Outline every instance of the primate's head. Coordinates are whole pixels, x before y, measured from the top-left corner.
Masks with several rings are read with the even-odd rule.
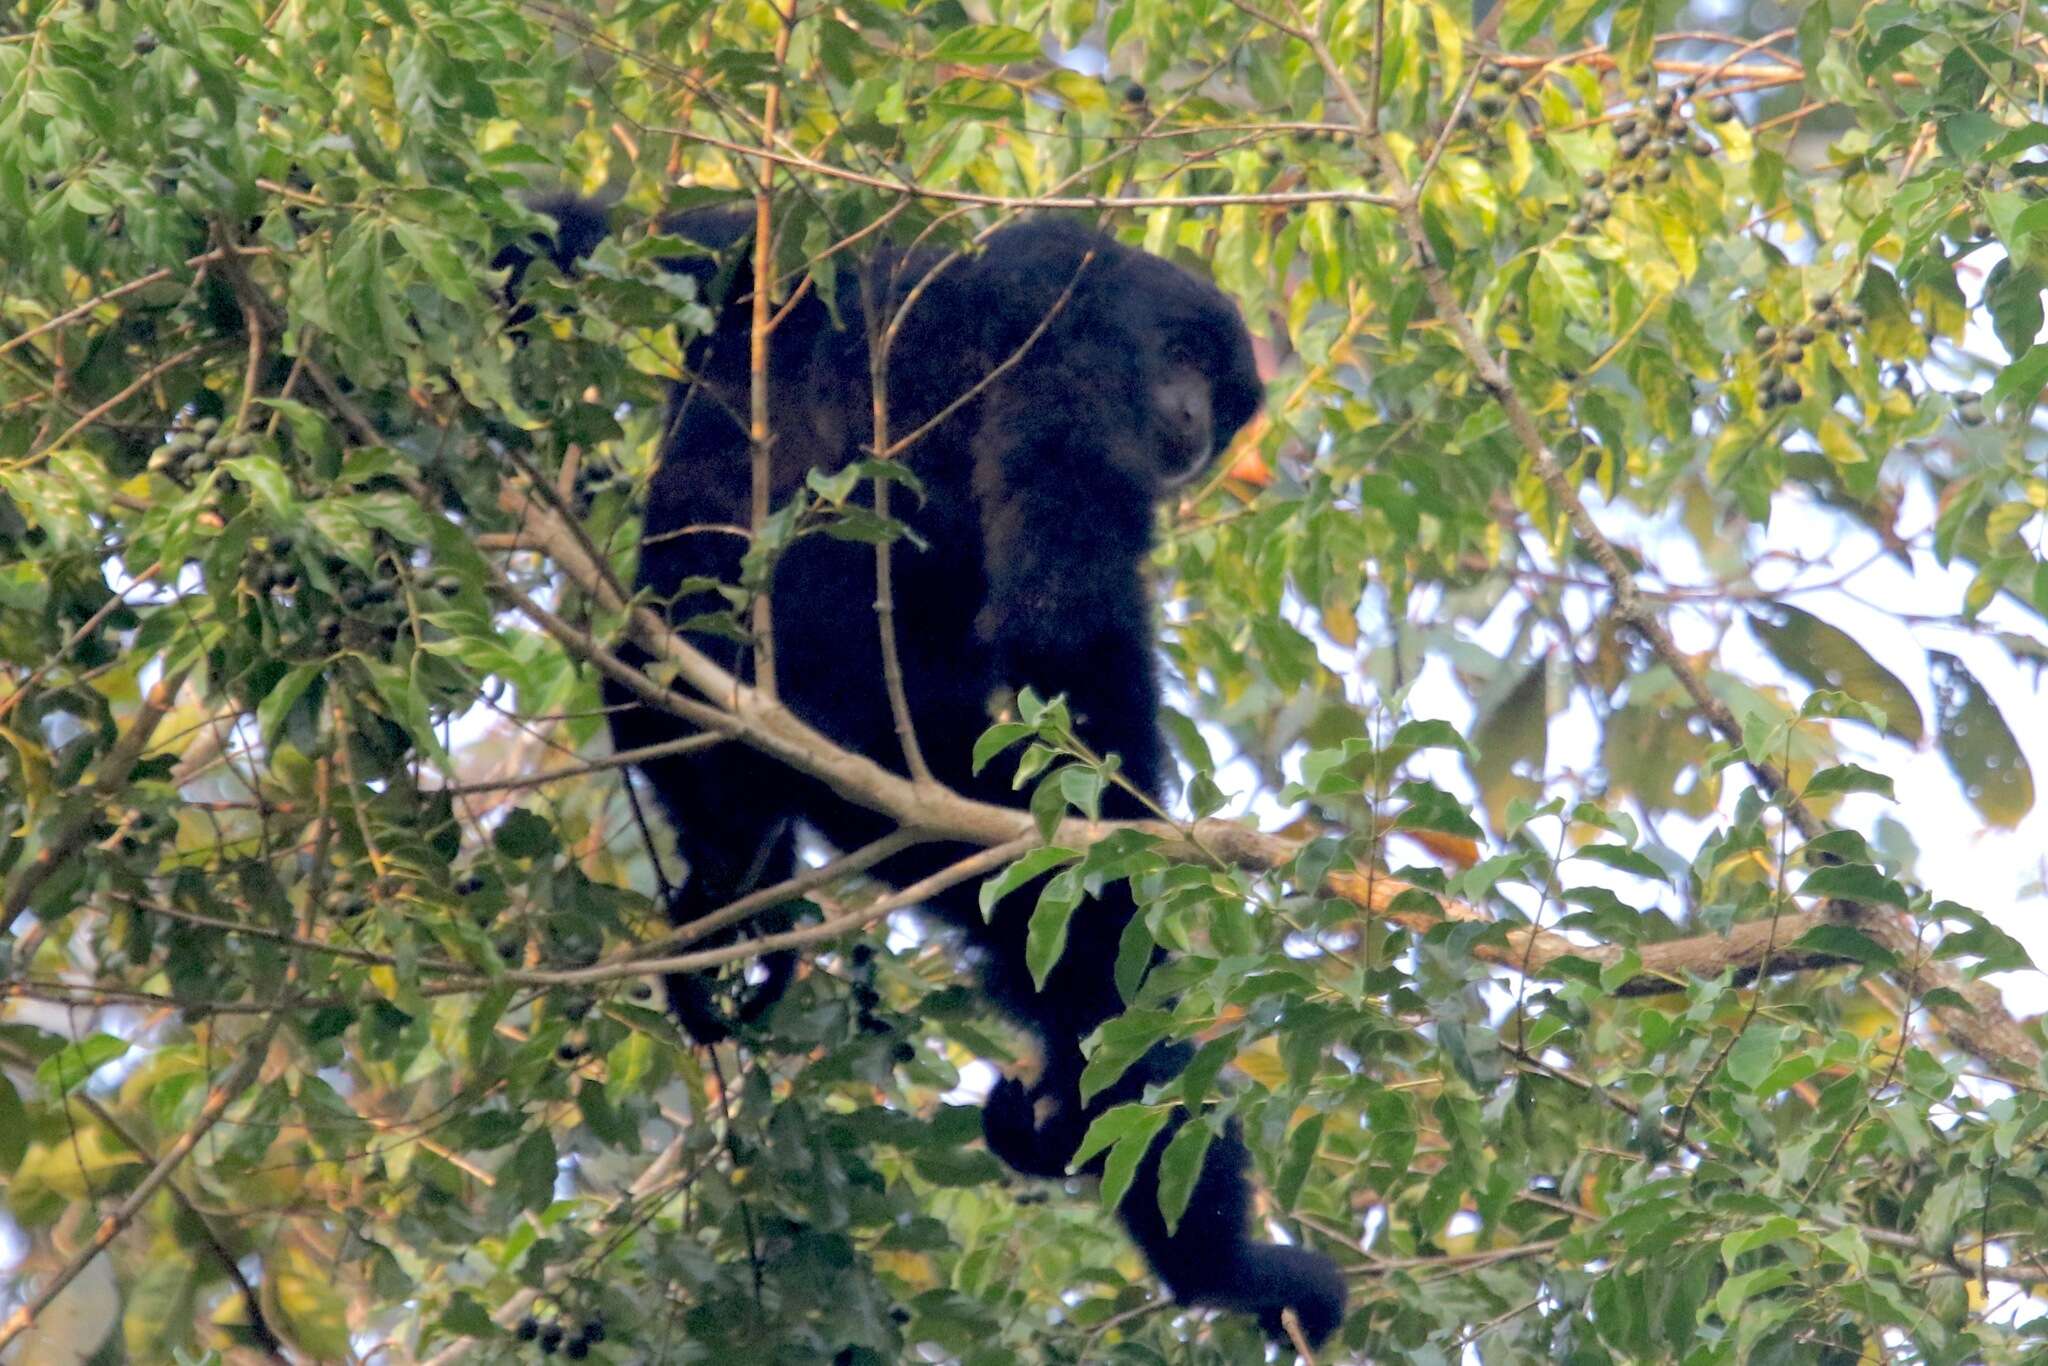
[[[1201,475],[1255,413],[1264,398],[1247,330],[1235,305],[1210,283],[1161,258],[1111,243],[1070,220],[1038,218],[995,235],[984,257],[990,360],[996,364],[1036,335],[1020,363],[1001,382],[1029,393],[1031,400],[1090,415],[1097,425],[1088,435],[1110,462],[1154,496]]]
[[[1202,474],[1255,413],[1264,398],[1247,332],[1236,307],[1210,284],[1157,257],[1132,252],[1113,263],[1114,291],[1121,300],[1116,321],[1136,350],[1149,401],[1151,471],[1161,488],[1172,488]]]

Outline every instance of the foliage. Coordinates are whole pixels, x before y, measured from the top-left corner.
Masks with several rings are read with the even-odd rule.
[[[1984,825],[2016,826],[2035,799],[2013,708],[1949,644],[1958,637],[2031,667],[2048,641],[2040,396],[2048,24],[2024,3],[1814,3],[1750,43],[1680,31],[1669,6],[1590,0],[1464,10],[1420,0],[1264,10],[1219,0],[812,6],[648,0],[585,9],[466,0],[163,0],[0,8],[0,954],[0,1175],[31,1252],[12,1286],[34,1351],[134,1361],[235,1357],[716,1361],[1259,1361],[1254,1325],[1173,1313],[1094,1197],[1013,1180],[979,1146],[968,1063],[1017,1055],[944,948],[898,919],[836,938],[743,1048],[684,1047],[645,977],[660,948],[654,872],[606,750],[587,643],[617,639],[622,614],[528,537],[531,510],[572,512],[598,559],[625,580],[666,378],[703,310],[645,234],[605,246],[573,290],[537,277],[525,343],[506,328],[491,253],[531,229],[530,187],[613,186],[636,212],[767,190],[787,286],[866,228],[951,245],[1033,203],[1092,207],[1127,240],[1210,270],[1274,347],[1269,416],[1165,528],[1160,563],[1188,810],[1298,817],[1299,855],[1272,867],[1175,858],[1138,836],[1026,856],[1052,878],[1035,947],[1042,967],[1089,880],[1130,878],[1175,963],[1097,1043],[1103,1073],[1166,1033],[1205,1041],[1180,1089],[1244,1123],[1276,1224],[1345,1258],[1357,1307],[1328,1360],[1695,1361],[2038,1360],[2048,1118],[2036,1041],[1963,989],[2026,954],[1982,915],[1924,887],[1883,766],[1921,746],[1942,754]],[[985,757],[1022,768],[1048,830],[1106,780],[1060,708],[1033,700]],[[1861,546],[1923,576],[1960,572],[1952,610],[1892,602],[1882,651],[1823,610]],[[1780,919],[1800,971],[1755,990],[1730,970],[1644,982],[1658,947]],[[889,539],[851,482],[824,480],[760,542],[826,531]],[[119,1333],[44,1301],[110,1237]],[[1090,1142],[1124,1142],[1124,1174],[1164,1110],[1113,1111]],[[1584,955],[1533,959],[1506,948],[1530,922],[1571,933]],[[1815,542],[1800,564],[1757,553],[1789,520]],[[1417,887],[1386,902],[1341,892],[1367,871]],[[855,880],[813,893],[826,912],[878,896]]]

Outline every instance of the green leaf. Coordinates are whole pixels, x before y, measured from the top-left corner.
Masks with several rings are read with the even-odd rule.
[[[1161,1157],[1157,1199],[1169,1233],[1177,1231],[1181,1220],[1187,1210],[1214,1135],[1207,1124],[1193,1118],[1183,1125],[1168,1143]]]
[[[1889,967],[1896,963],[1896,956],[1889,950],[1862,932],[1846,925],[1819,925],[1810,929],[1786,946],[1788,953],[1813,952],[1844,958],[1873,967]]]
[[[1574,851],[1573,856],[1586,858],[1613,868],[1660,883],[1668,881],[1667,871],[1639,850],[1616,844],[1594,844],[1584,846]]]
[[[1028,927],[1025,948],[1025,960],[1035,987],[1043,991],[1046,980],[1064,952],[1070,920],[1083,895],[1078,871],[1068,868],[1054,875],[1042,889]]]
[[[1605,302],[1597,281],[1581,255],[1569,246],[1553,244],[1542,249],[1538,257],[1538,278],[1555,292],[1566,308],[1581,321],[1595,326],[1604,325],[1606,318]]]
[[[1288,1139],[1286,1159],[1275,1182],[1273,1198],[1279,1209],[1289,1212],[1295,1208],[1320,1145],[1326,1118],[1325,1114],[1318,1112],[1310,1115],[1294,1128]]]
[[[54,1095],[69,1095],[81,1088],[98,1068],[125,1055],[132,1047],[128,1041],[103,1033],[95,1033],[56,1052],[37,1065],[36,1072],[38,1085],[45,1092]]]
[[[1988,408],[2008,400],[2016,400],[2031,409],[2044,386],[2048,384],[2048,345],[2037,343],[2018,355],[1999,374],[1986,393],[1984,403]]]
[[[1026,852],[996,875],[984,881],[979,889],[979,905],[985,919],[991,916],[996,905],[1003,899],[1029,882],[1053,869],[1082,858],[1079,851],[1057,846],[1044,846]]]
[[[1733,1271],[1737,1261],[1746,1254],[1799,1236],[1800,1230],[1797,1221],[1786,1215],[1773,1215],[1756,1227],[1731,1233],[1722,1238],[1720,1249],[1724,1266]]]
[[[2034,796],[2030,767],[2014,735],[1994,701],[1959,657],[1933,650],[1930,654],[1933,668],[1938,743],[1945,759],[1976,811],[1995,826],[2015,828],[2033,806]]]
[[[293,706],[311,686],[323,678],[326,668],[325,662],[297,665],[274,685],[259,704],[257,713],[259,732],[266,752],[274,753],[278,745],[280,733]]]
[[[1065,784],[1061,780],[1062,774],[1051,775],[1035,787],[1029,799],[1028,807],[1039,837],[1049,841],[1057,832],[1068,811]]]
[[[18,1167],[27,1149],[29,1129],[27,1113],[17,1090],[4,1073],[0,1073],[0,1175],[10,1175]]]
[[[1156,941],[1144,915],[1134,915],[1126,924],[1121,936],[1113,976],[1121,1000],[1127,1004],[1135,1000],[1152,963],[1156,947]]]
[[[972,754],[971,772],[977,776],[992,759],[1022,739],[1035,733],[1036,727],[1019,722],[1004,722],[992,726],[977,739]]]
[[[1021,29],[1003,25],[982,25],[956,30],[944,36],[932,50],[932,60],[940,62],[983,63],[993,64],[1038,61],[1045,56],[1044,45],[1038,37]]]
[[[1803,896],[1838,898],[1870,904],[1904,907],[1908,902],[1907,894],[1898,882],[1883,875],[1877,868],[1862,864],[1841,864],[1819,868],[1808,874],[1800,889]]]
[[[2044,284],[2040,275],[2030,267],[2018,266],[2009,255],[1996,263],[1986,277],[1983,298],[1992,320],[1995,333],[2010,355],[2018,358],[2033,345],[2043,326],[2042,292]],[[2035,208],[2048,209],[2048,201],[2044,201]]]
[[[1396,731],[1388,747],[1395,749],[1418,749],[1439,748],[1452,750],[1468,757],[1474,753],[1466,741],[1450,723],[1439,720],[1417,720],[1404,723]]]
[[[552,1133],[543,1127],[534,1129],[521,1142],[506,1165],[505,1174],[521,1208],[535,1212],[545,1209],[553,1200],[558,1174],[558,1156]]]
[[[1155,1010],[1133,1010],[1107,1022],[1096,1032],[1096,1041],[1079,1081],[1080,1098],[1085,1103],[1116,1081],[1155,1044],[1166,1036],[1174,1020],[1170,1012]]]
[[[1113,1208],[1121,1204],[1138,1166],[1153,1141],[1172,1116],[1172,1107],[1126,1104],[1111,1108],[1092,1122],[1070,1165],[1071,1170],[1082,1170],[1095,1155],[1107,1149],[1111,1152],[1103,1168],[1100,1192],[1104,1203]]]
[[[1808,798],[1854,792],[1871,792],[1890,798],[1895,798],[1892,780],[1889,776],[1872,771],[1852,763],[1846,763],[1814,772],[1805,787],[1804,794]]]
[[[1781,666],[1816,689],[1835,689],[1881,709],[1886,719],[1886,731],[1914,744],[1924,735],[1922,716],[1909,688],[1846,633],[1797,608],[1775,603],[1769,613],[1757,612],[1748,617],[1751,628]]]
[[[494,834],[494,844],[499,853],[514,859],[534,859],[549,856],[559,848],[559,841],[552,826],[543,818],[523,808],[516,808],[506,814]]]

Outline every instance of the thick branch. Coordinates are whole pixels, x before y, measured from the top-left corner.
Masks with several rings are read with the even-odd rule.
[[[975,801],[941,788],[920,786],[858,754],[842,750],[780,705],[762,698],[675,635],[655,612],[634,605],[628,618],[635,642],[669,664],[695,694],[728,700],[729,710],[664,687],[623,662],[587,632],[571,625],[500,580],[500,591],[560,642],[633,690],[643,701],[745,743],[828,785],[849,801],[888,816],[918,839],[949,839],[1020,849],[1037,842],[1031,819],[1024,811]],[[1740,925],[1727,938],[1713,935],[1640,947],[1644,971],[1617,989],[1623,995],[1657,994],[1682,988],[1687,974],[1713,977],[1732,968],[1744,977],[1831,964],[1838,961],[1773,947],[1772,921]],[[1055,834],[1057,844],[1083,849],[1118,829],[1133,828],[1157,838],[1165,855],[1271,870],[1286,867],[1301,849],[1297,842],[1221,820],[1201,820],[1185,828],[1166,821],[1094,822],[1069,818]],[[508,486],[500,506],[522,520],[521,541],[548,554],[583,591],[611,610],[623,608],[605,575],[553,512]],[[1505,969],[1542,976],[1568,955],[1605,964],[1621,961],[1625,951],[1612,946],[1586,947],[1550,931],[1516,929],[1503,945],[1476,945],[1474,954]],[[1412,885],[1395,878],[1347,872],[1328,875],[1322,889],[1373,915],[1420,931],[1438,919],[1426,909],[1394,908],[1393,902]],[[677,957],[635,961],[631,971],[687,971],[745,959],[773,949],[812,943],[864,922],[864,911],[854,919]],[[629,971],[623,964],[521,976],[550,984],[603,980]],[[1821,918],[1802,914],[1776,920],[1775,944],[1795,940]],[[1491,924],[1484,912],[1458,901],[1439,899],[1445,918]],[[730,907],[717,916],[720,926],[740,918]],[[898,895],[889,906],[915,904]]]

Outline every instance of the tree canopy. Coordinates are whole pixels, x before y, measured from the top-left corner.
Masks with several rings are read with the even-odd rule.
[[[1166,1302],[1108,1212],[1175,1102],[1210,1105],[1168,1148],[1160,1201],[1176,1219],[1215,1123],[1242,1122],[1272,1228],[1340,1259],[1355,1308],[1322,1361],[2022,1362],[2048,1350],[2048,1095],[2038,1022],[2017,1020],[1988,975],[2032,968],[2014,930],[2042,879],[1943,886],[1958,847],[2009,853],[2032,832],[2048,631],[2042,284],[2048,276],[2048,20],[2022,0],[1680,6],[1627,0],[975,0],[531,0],[0,2],[0,961],[0,1350],[23,1362],[119,1361],[1218,1362],[1268,1359],[1255,1324]],[[841,752],[680,645],[626,590],[665,387],[707,313],[653,220],[718,200],[752,205],[776,296],[832,290],[839,262],[886,239],[958,250],[1017,214],[1063,211],[1214,277],[1260,339],[1268,410],[1160,528],[1161,645],[1184,800],[1153,823],[1092,819],[1112,766],[1079,742],[1058,699],[1027,698],[981,745],[1029,794],[1028,811],[979,806]],[[634,815],[597,689],[630,637],[728,730],[897,819],[988,850],[947,875],[996,895],[1046,873],[1033,942],[1049,962],[1091,887],[1127,879],[1171,961],[1092,1045],[1100,1081],[1168,1036],[1201,1045],[1180,1080],[1096,1122],[1102,1189],[1016,1180],[980,1145],[979,1092],[1024,1050],[901,896],[829,851],[791,887],[807,967],[786,1001],[733,1044],[693,1049],[661,1010],[660,969],[741,966],[763,941],[706,949],[661,921],[662,829]],[[915,555],[876,498],[900,473],[874,459],[749,526],[751,578],[709,626],[754,639],[754,586],[794,537],[832,534]],[[495,251],[534,232],[533,193],[562,186],[614,196],[624,227],[569,280],[536,271],[523,335],[509,327]]]

